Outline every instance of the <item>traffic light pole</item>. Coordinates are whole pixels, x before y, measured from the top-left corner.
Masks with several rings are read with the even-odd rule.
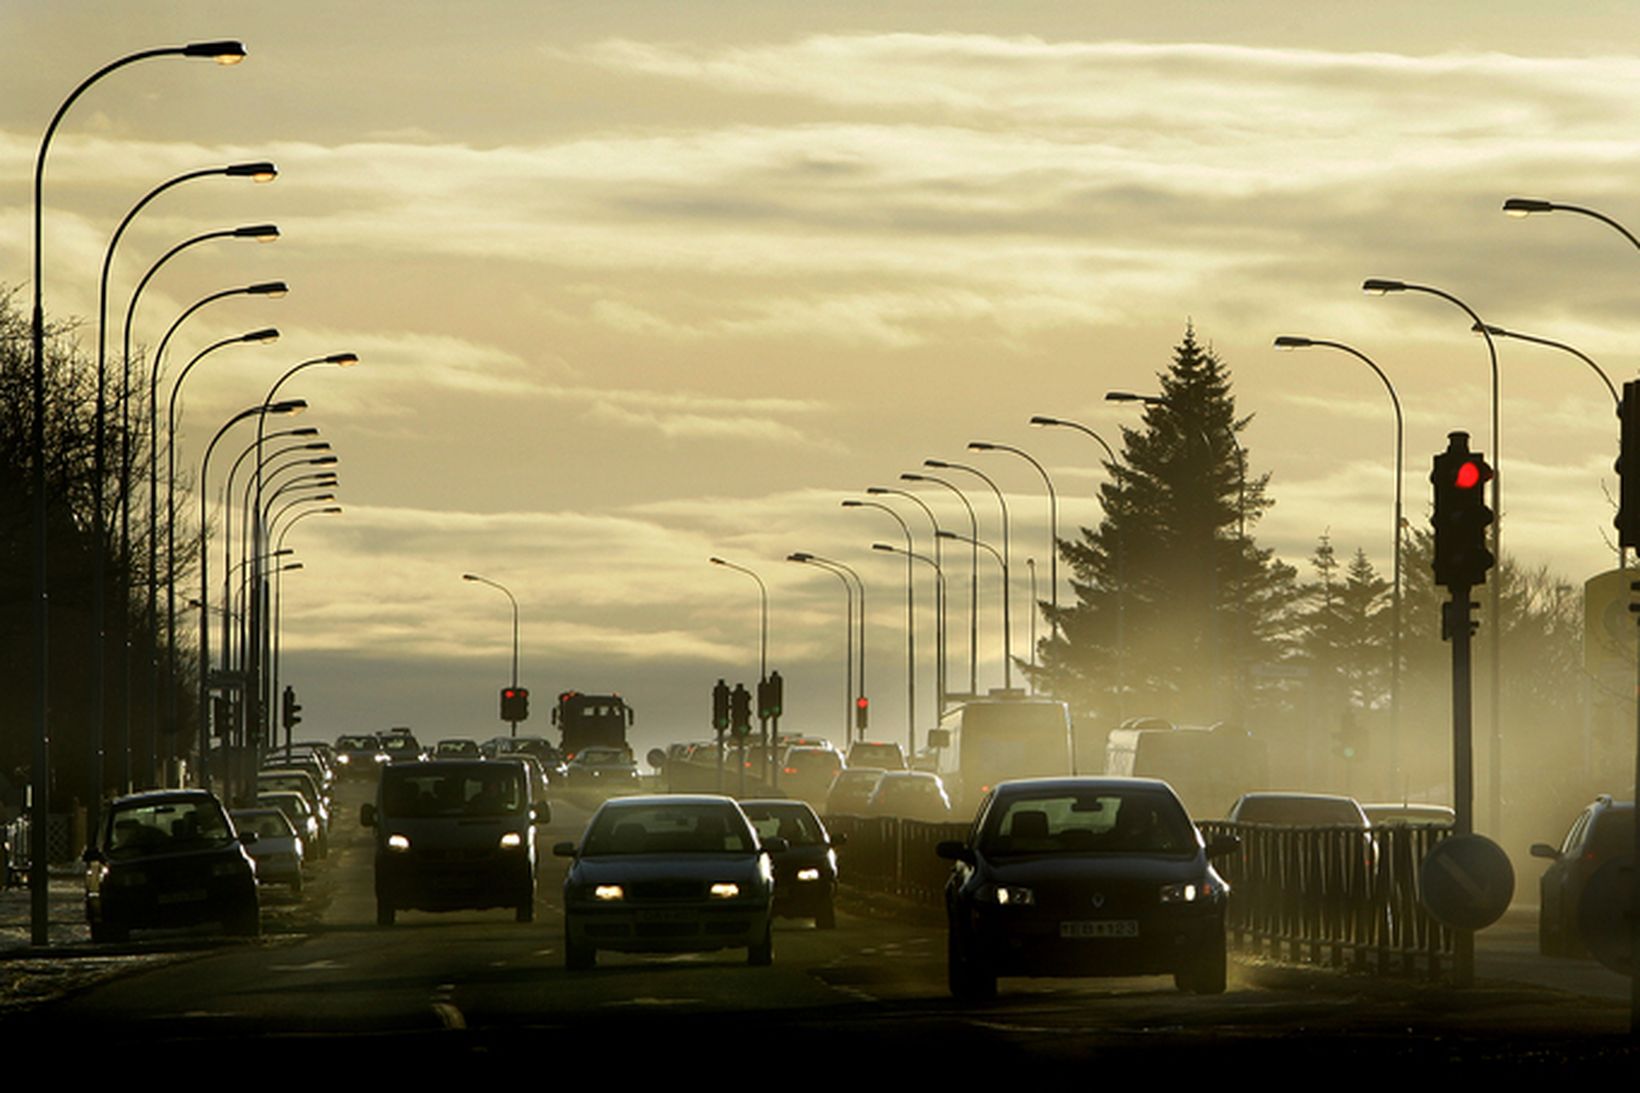
[[[1455,815],[1454,836],[1473,834],[1473,750],[1471,641],[1476,625],[1469,613],[1479,605],[1469,600],[1470,587],[1460,586],[1451,589],[1453,599],[1442,605],[1442,637],[1452,644],[1453,802]],[[1454,939],[1455,986],[1466,987],[1472,985],[1474,976],[1474,935],[1472,930],[1456,929]]]

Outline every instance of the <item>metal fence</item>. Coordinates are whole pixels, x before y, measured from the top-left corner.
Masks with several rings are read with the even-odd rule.
[[[1418,869],[1434,845],[1451,834],[1445,827],[1297,828],[1205,821],[1199,825],[1205,838],[1231,834],[1242,841],[1238,850],[1213,863],[1232,889],[1227,926],[1229,945],[1239,951],[1289,961],[1348,966],[1381,974],[1438,975],[1453,953],[1453,931],[1437,923],[1421,905]],[[939,908],[950,865],[935,854],[937,842],[967,838],[967,823],[928,823],[891,817],[827,816],[830,831],[847,836],[840,873],[841,883]]]

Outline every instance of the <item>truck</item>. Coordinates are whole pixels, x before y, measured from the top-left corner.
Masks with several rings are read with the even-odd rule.
[[[1230,803],[1247,790],[1261,788],[1267,784],[1267,757],[1264,741],[1241,727],[1221,722],[1209,726],[1177,725],[1160,717],[1130,718],[1108,736],[1104,772],[1111,776],[1160,778],[1172,785],[1192,817],[1222,816]]]
[[[630,756],[631,749],[627,739],[627,731],[634,719],[633,711],[618,694],[585,694],[575,691],[566,691],[558,694],[558,702],[551,714],[551,721],[558,726],[561,734],[560,750],[566,763],[585,748],[591,746],[620,748]]]

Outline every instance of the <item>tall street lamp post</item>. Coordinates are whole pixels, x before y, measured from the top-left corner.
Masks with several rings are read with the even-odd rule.
[[[915,754],[916,679],[915,672],[915,644],[914,573],[912,559],[908,556],[906,565],[907,575],[907,635],[908,743],[907,756]],[[843,508],[874,508],[889,514],[901,528],[906,540],[906,550],[908,555],[914,548],[912,536],[904,519],[892,508],[879,502],[848,499],[841,502]]]
[[[1035,468],[1044,481],[1049,501],[1050,529],[1050,596],[1053,633],[1058,634],[1058,589],[1057,568],[1058,544],[1058,513],[1057,496],[1051,478],[1043,465],[1023,449],[1010,445],[972,440],[968,445],[969,450],[981,452],[998,451],[1013,454],[1025,460]],[[1033,592],[1032,601],[1033,635],[1035,613],[1039,609]],[[1035,644],[1033,636],[1032,664],[1035,664]]]
[[[977,685],[977,566],[978,546],[972,546],[970,554],[970,638],[969,645],[970,679],[968,693],[971,698],[978,696]],[[966,510],[970,521],[970,536],[977,539],[977,519],[972,505],[960,489],[945,479],[935,476],[906,472],[899,476],[900,480],[910,482],[931,482],[941,486],[955,494]],[[936,528],[936,539],[943,539]]]
[[[898,496],[909,500],[920,508],[930,521],[934,548],[933,560],[937,578],[935,587],[936,653],[936,721],[944,715],[948,693],[947,680],[947,598],[945,581],[943,575],[943,542],[939,537],[940,526],[931,508],[919,497],[909,491],[886,487],[872,486],[865,491],[872,496]]]
[[[479,583],[500,591],[507,597],[511,605],[512,617],[512,642],[511,687],[516,691],[519,686],[519,607],[515,596],[509,589],[500,583],[480,575],[471,573],[464,573],[461,578],[465,581]],[[511,735],[517,737],[517,721],[511,721]]]
[[[1012,645],[1011,640],[1011,592],[1008,575],[1011,561],[1010,534],[1010,522],[1007,504],[1003,493],[993,480],[983,472],[973,466],[932,459],[925,459],[923,465],[933,469],[960,470],[974,475],[986,483],[997,499],[1001,516],[1002,552],[1004,575],[1003,599],[1004,603],[1004,690],[1011,690]]]
[[[1370,368],[1383,385],[1391,401],[1395,422],[1393,461],[1394,473],[1394,494],[1392,536],[1393,570],[1392,597],[1391,707],[1392,769],[1398,773],[1401,717],[1401,690],[1400,686],[1402,629],[1402,564],[1404,527],[1403,504],[1404,452],[1404,415],[1397,391],[1385,372],[1367,355],[1351,346],[1340,342],[1296,336],[1278,336],[1273,342],[1277,349],[1293,349],[1317,347],[1335,349],[1353,356]]]
[[[854,588],[848,576],[841,570],[818,560],[811,553],[795,552],[787,556],[788,561],[811,565],[830,573],[840,581],[845,589],[846,603],[845,638],[845,669],[844,740],[850,739],[850,711],[854,702],[853,664],[854,652],[853,646],[854,624]]]

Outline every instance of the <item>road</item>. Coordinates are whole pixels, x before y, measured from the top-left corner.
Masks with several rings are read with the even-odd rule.
[[[357,823],[357,790],[341,805],[334,850],[303,898],[269,900],[259,942],[225,941],[191,934],[142,937],[107,958],[145,966],[0,1022],[11,1043],[95,1044],[126,1052],[163,1051],[176,1059],[231,1058],[272,1043],[307,1060],[371,1060],[393,1072],[478,1051],[499,1058],[568,1054],[604,1061],[626,1081],[635,1068],[763,1063],[836,1075],[888,1073],[965,1075],[1015,1068],[1079,1071],[1093,1060],[1164,1064],[1342,1066],[1361,1072],[1422,1063],[1603,1069],[1632,1065],[1625,1004],[1522,986],[1484,985],[1470,992],[1271,966],[1237,965],[1224,997],[1178,994],[1169,980],[1004,980],[998,1000],[980,1007],[958,1005],[946,994],[943,927],[913,915],[883,916],[855,903],[844,908],[835,931],[817,931],[805,922],[780,922],[773,967],[748,968],[743,952],[665,957],[600,953],[597,969],[572,974],[561,966],[560,859],[546,858],[534,924],[517,924],[510,912],[404,913],[392,929],[375,926],[368,843]],[[588,812],[560,802],[544,843],[578,837]]]

